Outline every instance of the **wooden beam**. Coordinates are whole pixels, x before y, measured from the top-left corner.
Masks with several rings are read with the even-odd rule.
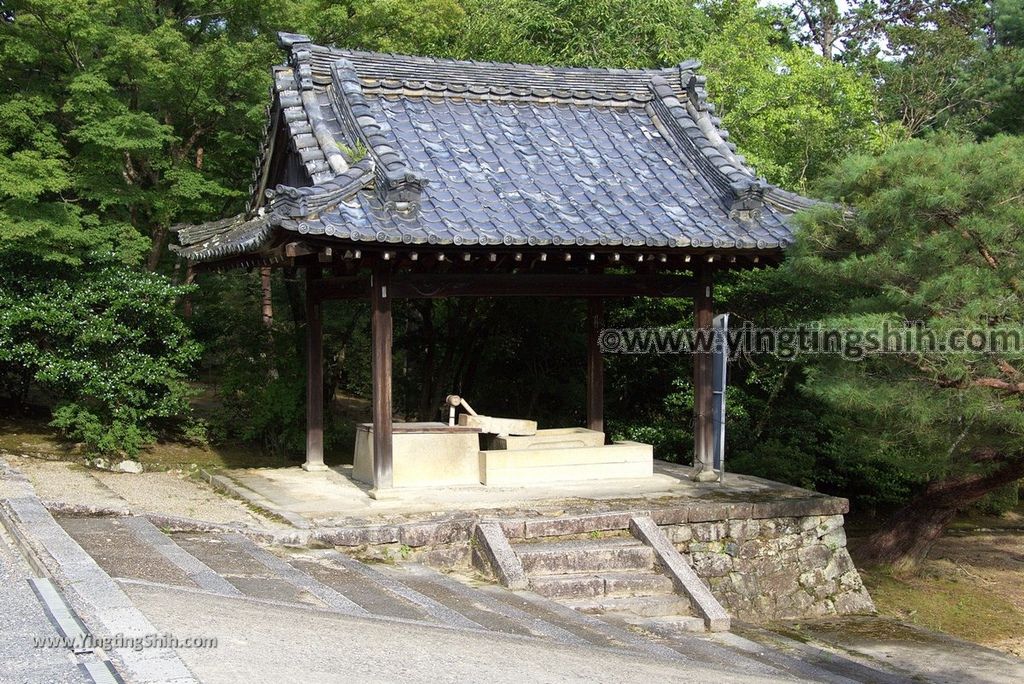
[[[317,247],[301,241],[297,241],[295,242],[291,242],[284,245],[284,255],[289,258],[294,258],[311,255],[320,253]]]
[[[599,432],[604,432],[603,408],[604,388],[604,366],[601,352],[599,336],[604,324],[604,312],[603,301],[598,298],[587,298],[587,321],[586,325],[587,345],[587,384],[586,393],[587,415],[587,428]]]
[[[372,353],[371,358],[374,473],[374,491],[392,488],[393,461],[392,456],[392,356],[391,263],[376,260],[373,264],[370,288],[371,314],[371,335]]]
[[[681,276],[654,274],[552,274],[514,273],[510,274],[406,274],[396,275],[393,281],[393,297],[398,298],[487,297],[511,296],[592,297],[626,297],[639,296],[662,297],[696,297],[698,287],[693,279]]]
[[[369,299],[369,279],[364,276],[350,275],[325,278],[316,281],[314,285],[314,297],[319,301],[330,299]]]
[[[713,428],[712,424],[713,400],[712,354],[709,348],[707,352],[693,353],[694,415],[694,455],[695,479],[699,481],[710,481],[716,479],[713,468]],[[695,270],[699,283],[698,293],[694,298],[694,326],[697,331],[704,330],[709,342],[713,323],[713,268],[710,264],[697,266]]]
[[[695,280],[684,276],[653,274],[547,274],[525,273],[501,274],[474,273],[462,274],[431,274],[402,273],[393,275],[391,281],[392,290],[391,297],[395,299],[413,299],[455,297],[541,296],[550,297],[630,297],[634,296],[694,298],[699,288]],[[365,299],[368,295],[369,285],[365,277],[354,275],[320,279],[314,286],[315,297],[319,300],[334,299]]]
[[[323,471],[327,469],[324,463],[323,451],[323,351],[321,305],[314,295],[314,285],[321,275],[319,266],[311,266],[306,268],[306,295],[305,302],[307,331],[307,388],[306,399],[307,427],[306,460],[302,467],[308,471]]]

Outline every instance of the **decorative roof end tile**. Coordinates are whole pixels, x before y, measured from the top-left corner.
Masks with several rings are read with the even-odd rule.
[[[758,219],[762,216],[765,206],[765,197],[770,188],[762,179],[746,181],[738,181],[730,185],[734,195],[729,211],[730,218],[741,221],[749,221]]]
[[[312,42],[310,37],[306,35],[281,31],[277,35],[278,46],[283,49],[287,49],[299,44],[308,44]]]

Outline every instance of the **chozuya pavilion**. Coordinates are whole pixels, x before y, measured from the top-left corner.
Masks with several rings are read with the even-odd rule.
[[[202,225],[178,228],[179,253],[193,271],[239,267],[289,267],[303,270],[307,289],[308,366],[306,471],[324,470],[321,303],[334,298],[365,298],[372,308],[372,422],[357,431],[354,477],[370,482],[377,496],[394,487],[459,484],[524,485],[537,481],[650,475],[652,448],[633,442],[607,444],[603,433],[602,362],[598,341],[605,297],[692,297],[697,327],[711,327],[714,272],[776,263],[793,237],[785,217],[810,201],[760,180],[736,150],[708,101],[696,60],[659,70],[585,69],[461,61],[361,52],[316,45],[303,35],[280,34],[287,63],[275,67],[266,133],[255,167],[250,206],[244,214]],[[583,298],[588,302],[587,427],[537,430],[534,421],[480,417],[464,401],[458,423],[393,423],[391,395],[392,299],[466,297],[539,296]],[[694,362],[696,480],[713,480],[711,356],[698,353]]]

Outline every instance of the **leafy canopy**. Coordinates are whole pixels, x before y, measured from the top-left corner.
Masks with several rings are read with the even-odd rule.
[[[897,329],[907,321],[919,321],[942,336],[949,331],[1018,326],[1024,315],[1020,248],[1024,223],[1024,140],[1001,135],[979,145],[950,135],[902,143],[879,157],[854,156],[821,185],[828,195],[856,206],[856,215],[843,216],[828,208],[805,215],[796,251],[787,268],[799,281],[816,283],[831,304],[819,312],[824,326],[856,330],[878,329],[884,322]],[[1023,354],[917,352],[870,356],[857,363],[824,358],[812,368],[806,389],[851,419],[848,435],[862,446],[865,457],[894,462],[922,479],[1024,457]]]

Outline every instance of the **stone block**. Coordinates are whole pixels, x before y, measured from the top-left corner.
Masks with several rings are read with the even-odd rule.
[[[533,545],[520,544],[516,546],[517,555],[524,570],[531,575],[566,573],[600,572],[613,570],[650,569],[654,567],[654,553],[648,546],[616,540],[589,540],[585,542],[567,542],[545,543]]]
[[[751,517],[752,504],[743,502],[729,502],[701,501],[690,505],[687,518],[688,522],[701,522],[734,519],[742,519]]]
[[[605,442],[605,436],[603,432],[595,431],[584,428],[573,427],[569,428],[541,429],[532,435],[498,435],[492,440],[490,449],[504,449],[508,450],[527,449],[562,448],[595,447],[603,446]]]
[[[481,521],[484,522],[495,522],[499,525],[506,536],[510,540],[525,538],[525,520],[519,519],[499,519],[494,521]]]
[[[472,524],[468,521],[459,522],[451,521],[435,522],[413,523],[399,526],[398,531],[399,542],[411,547],[442,545],[465,541],[470,538]]]
[[[549,483],[559,481],[574,481],[645,478],[653,476],[653,447],[649,445],[626,441],[598,447],[505,450],[487,450],[479,452],[479,480],[488,486],[507,486]]]
[[[623,512],[611,512],[556,518],[527,519],[524,523],[524,534],[526,538],[583,534],[596,531],[621,530],[628,530],[630,517],[637,513]]]
[[[839,589],[838,583],[833,580],[827,580],[822,582],[813,584],[807,587],[811,595],[818,601],[822,601],[836,594]]]
[[[692,561],[695,572],[701,577],[721,577],[729,574],[732,570],[732,559],[727,555],[720,553],[695,552],[691,554]]]
[[[528,436],[537,434],[537,422],[532,420],[503,418],[479,415],[474,416],[470,414],[464,413],[459,415],[458,422],[460,426],[477,428],[483,433],[514,436]]]
[[[697,523],[692,525],[693,533],[694,538],[699,541],[718,541],[724,539],[727,535],[727,523],[724,521],[713,522]]]
[[[691,553],[712,553],[719,554],[724,553],[725,544],[719,541],[711,542],[704,542],[694,541],[689,544],[689,549]]]
[[[734,519],[729,521],[728,536],[740,543],[749,539],[753,539],[759,537],[761,524],[759,520],[753,519]]]
[[[532,591],[549,598],[590,598],[605,595],[605,583],[603,579],[595,575],[552,575],[529,578],[529,586]]]
[[[661,526],[670,525],[679,525],[688,521],[688,508],[684,507],[676,507],[672,508],[666,508],[654,509],[650,512],[650,516],[656,524]]]
[[[674,525],[662,528],[670,540],[674,544],[682,544],[691,541],[693,537],[693,531],[691,526],[687,525]]]
[[[822,544],[815,544],[801,548],[797,552],[801,568],[808,570],[816,568],[824,568],[832,557],[832,551]]]
[[[858,591],[864,588],[863,582],[859,574],[856,570],[851,570],[841,575],[839,579],[840,588],[844,591]]]
[[[841,515],[832,515],[830,516],[823,516],[819,518],[819,522],[815,528],[815,530],[819,537],[823,536],[838,529],[844,528],[844,517]]]
[[[429,567],[444,571],[449,571],[454,568],[468,566],[471,558],[470,553],[472,548],[467,544],[459,544],[423,550],[416,557],[417,561]]]
[[[840,594],[833,599],[834,608],[837,613],[843,615],[873,613],[876,609],[867,591],[863,589],[859,591],[851,591]]]
[[[417,432],[414,427],[405,426],[393,433],[392,454],[392,486],[396,488],[411,487],[472,485],[479,484],[479,434],[473,430],[436,431],[447,427],[439,423],[424,423],[423,431]],[[353,477],[359,481],[372,484],[374,468],[373,439],[373,426],[368,424],[357,425],[353,471]]]
[[[847,499],[825,496],[814,496],[802,498],[779,499],[753,504],[751,516],[755,518],[773,518],[819,516],[844,514],[848,511],[849,503]]]
[[[848,552],[844,549],[840,549],[834,553],[824,569],[825,573],[827,579],[836,579],[847,573],[855,570],[854,564]]]
[[[525,589],[529,584],[522,564],[498,525],[494,523],[480,523],[475,528],[473,538],[473,560],[476,567],[491,571],[505,587],[515,590]]]
[[[831,549],[834,550],[846,547],[847,541],[845,530],[842,526],[838,528],[834,529],[821,537],[821,542]]]
[[[349,547],[378,544],[398,543],[398,530],[397,526],[388,525],[386,526],[355,527],[345,528],[321,528],[313,531],[314,538],[325,545]]]

